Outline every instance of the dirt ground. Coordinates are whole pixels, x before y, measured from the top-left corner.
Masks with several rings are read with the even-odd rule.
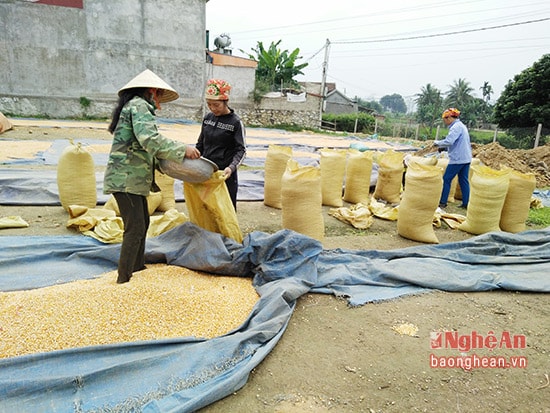
[[[550,337],[549,333],[550,307],[547,294],[506,291],[453,293],[435,291],[430,293],[350,308],[344,299],[318,294],[308,294],[300,298],[287,330],[278,344],[262,363],[252,372],[246,385],[235,393],[201,410],[205,413],[234,412],[445,412],[550,412]],[[464,369],[434,367],[432,356],[460,356],[459,350],[432,350],[430,344],[431,332],[454,331],[461,335],[479,334],[500,337],[507,333],[526,336],[526,348],[472,350],[468,355],[484,356],[523,357],[526,367]],[[398,236],[395,222],[377,219],[368,230],[358,230],[328,215],[329,207],[323,207],[326,233],[323,245],[326,249],[397,249],[421,244]],[[65,228],[67,213],[60,207],[0,205],[0,217],[14,215],[21,216],[31,225],[26,229],[0,229],[0,236],[21,235],[80,235],[74,230]],[[281,229],[281,211],[264,205],[260,202],[239,202],[237,216],[243,233],[258,231],[272,233]],[[44,129],[19,127],[0,135],[0,139],[17,139],[44,138]],[[440,243],[464,240],[472,235],[443,226],[435,230]],[[76,133],[72,128],[48,129],[47,139]],[[105,136],[104,131],[91,128],[77,131],[79,137]],[[396,327],[410,324],[419,329],[411,334]],[[450,206],[449,212],[461,213],[455,204]],[[177,203],[177,209],[186,212],[185,203]]]

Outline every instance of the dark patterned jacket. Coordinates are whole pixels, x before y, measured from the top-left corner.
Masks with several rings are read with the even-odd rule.
[[[155,159],[166,159],[178,162],[182,162],[185,156],[186,145],[167,138],[159,133],[155,116],[153,105],[140,97],[135,97],[123,107],[114,133],[112,145],[104,177],[104,193],[125,192],[139,195],[148,196],[151,191],[155,192],[159,190],[154,183]]]

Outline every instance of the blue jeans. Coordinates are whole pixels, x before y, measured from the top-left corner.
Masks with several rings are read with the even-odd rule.
[[[458,183],[460,187],[462,194],[462,206],[467,207],[469,200],[470,191],[469,184],[469,176],[470,162],[465,164],[448,164],[443,176],[443,187],[441,196],[440,200],[440,204],[446,204],[449,196],[452,181],[454,177],[458,175]]]

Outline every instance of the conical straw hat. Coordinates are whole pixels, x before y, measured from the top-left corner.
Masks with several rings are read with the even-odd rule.
[[[118,91],[119,97],[122,91],[133,88],[153,88],[162,89],[165,91],[160,99],[160,103],[166,103],[178,99],[179,95],[175,90],[157,75],[149,69],[146,69],[131,80],[124,86]]]

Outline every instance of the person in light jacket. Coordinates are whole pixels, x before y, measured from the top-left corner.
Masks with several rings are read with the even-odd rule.
[[[449,108],[443,112],[442,117],[443,121],[450,131],[444,139],[434,141],[434,145],[441,148],[446,148],[448,151],[449,162],[443,176],[443,187],[439,205],[440,209],[447,207],[447,200],[449,196],[452,181],[458,174],[458,183],[460,187],[462,195],[462,208],[467,208],[469,201],[470,192],[469,179],[469,171],[472,158],[472,151],[469,133],[467,127],[459,120],[460,111],[455,108]]]
[[[138,75],[120,89],[118,93],[119,99],[108,130],[114,135],[104,177],[104,194],[112,194],[117,202],[124,225],[123,239],[119,258],[117,283],[127,283],[134,272],[145,269],[144,257],[146,236],[150,220],[147,203],[147,196],[152,192],[160,192],[159,188],[155,183],[156,159],[165,159],[182,163],[184,158],[196,159],[200,157],[200,152],[194,147],[167,138],[159,133],[154,111],[161,108],[159,104],[176,100],[179,96],[175,90],[152,71],[147,69]]]

